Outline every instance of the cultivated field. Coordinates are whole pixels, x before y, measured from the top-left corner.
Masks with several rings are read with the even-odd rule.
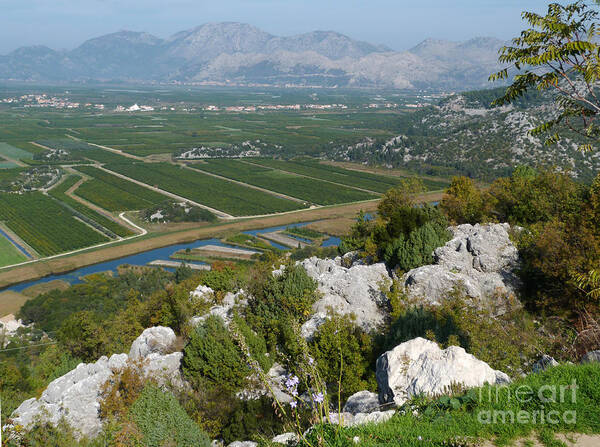
[[[35,193],[15,194],[0,193],[0,220],[42,256],[48,256],[85,247],[107,241],[109,239],[84,223],[76,219],[73,214],[55,200],[36,191]]]
[[[224,159],[212,159],[193,166],[201,170],[270,190],[307,201],[319,205],[329,205],[354,202],[376,198],[375,194],[331,183],[321,180],[297,175],[236,160]]]
[[[82,220],[94,222],[102,228],[108,234],[112,233],[117,236],[124,237],[130,236],[134,234],[132,231],[95,211],[89,208],[66,194],[66,191],[72,188],[75,184],[81,180],[81,177],[73,175],[68,177],[61,183],[50,190],[48,194],[65,204],[79,214]]]
[[[0,141],[0,157],[3,157],[7,159],[16,160],[30,158],[32,154],[21,149],[15,147],[9,144]]]
[[[257,215],[295,210],[303,208],[302,204],[249,188],[186,168],[165,163],[135,163],[133,164],[107,165],[106,168],[149,185],[158,187],[164,190],[229,214],[238,216]]]
[[[26,261],[27,257],[9,241],[5,237],[0,234],[0,267],[3,266],[15,264]]]
[[[262,158],[264,159],[254,159],[248,160],[252,163],[310,177],[329,181],[380,193],[384,193],[391,188],[398,186],[401,180],[400,178],[381,175],[371,173],[357,170],[351,170],[321,163],[317,160],[304,159],[287,161]],[[443,189],[448,183],[424,179],[425,186],[431,190],[436,190]]]
[[[168,199],[167,197],[154,191],[121,178],[117,177],[97,168],[89,166],[79,166],[77,170],[93,178],[84,182],[75,192],[76,195],[104,209],[114,212],[120,211],[141,210],[152,207]]]

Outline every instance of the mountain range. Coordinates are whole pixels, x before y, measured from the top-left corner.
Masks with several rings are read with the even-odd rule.
[[[210,23],[175,34],[166,40],[144,32],[122,31],[91,39],[71,51],[56,51],[44,46],[22,47],[0,58],[0,80],[49,81],[204,82],[225,83],[237,85],[260,84],[278,86],[287,85],[357,87],[472,89],[486,86],[489,74],[498,68],[497,53],[503,42],[497,39],[485,37],[458,43],[439,40],[426,40],[408,51],[396,52],[385,46],[354,40],[342,34],[330,31],[318,31],[287,37],[274,36],[248,24],[227,22],[223,23]]]

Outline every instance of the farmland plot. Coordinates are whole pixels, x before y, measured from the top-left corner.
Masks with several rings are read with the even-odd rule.
[[[103,232],[107,231],[114,234],[116,236],[125,237],[133,235],[134,233],[125,227],[87,207],[66,194],[66,191],[75,185],[82,177],[76,176],[70,176],[61,183],[49,191],[50,195],[68,206],[80,214],[83,219],[89,222],[90,220],[103,228]]]
[[[202,170],[263,188],[320,205],[331,205],[373,199],[377,197],[375,194],[330,183],[322,180],[301,176],[251,164],[236,160],[224,159],[211,159],[195,166]]]
[[[120,211],[141,210],[149,208],[165,201],[168,197],[144,187],[110,174],[100,169],[89,166],[80,166],[77,170],[93,178],[93,180],[89,180],[84,183],[76,190],[75,194],[80,197],[91,202],[108,211]]]
[[[303,204],[277,197],[268,193],[259,191],[225,180],[217,178],[189,169],[165,163],[136,163],[130,164],[109,165],[105,168],[132,178],[149,185],[156,186],[162,189],[196,202],[232,215],[242,216],[264,214],[296,210],[305,207]]]
[[[42,256],[48,256],[82,248],[107,241],[107,238],[84,223],[78,220],[59,203],[52,198],[39,192],[20,194],[0,193],[0,220]]]

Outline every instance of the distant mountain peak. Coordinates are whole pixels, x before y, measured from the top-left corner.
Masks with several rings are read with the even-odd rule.
[[[243,85],[247,84],[371,87],[475,89],[486,85],[489,73],[497,70],[497,51],[503,43],[496,38],[479,37],[463,42],[450,42],[437,39],[427,39],[407,52],[396,52],[385,46],[356,40],[336,31],[320,30],[289,36],[276,36],[249,24],[237,22],[210,22],[175,34],[167,39],[161,39],[146,32],[123,30],[90,39],[71,51],[58,52],[43,46],[24,47],[0,58],[0,79],[57,80],[69,81],[94,80],[213,82]]]

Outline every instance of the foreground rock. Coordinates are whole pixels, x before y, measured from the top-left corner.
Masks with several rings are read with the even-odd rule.
[[[95,363],[78,365],[77,368],[50,383],[39,399],[32,398],[22,403],[11,415],[12,427],[21,426],[28,429],[38,421],[46,421],[56,426],[63,418],[79,435],[93,438],[103,429],[99,413],[103,385],[125,367],[131,366],[139,369],[139,373],[145,377],[155,379],[159,384],[178,387],[185,386],[180,373],[181,352],[170,353],[176,338],[172,329],[163,327],[153,327],[145,330],[133,343],[129,354],[114,354],[110,358],[102,357]]]
[[[584,363],[600,362],[600,350],[596,350],[598,351],[591,351],[585,354],[580,363]]]
[[[342,410],[345,413],[357,414],[362,413],[370,413],[375,411],[380,408],[379,399],[377,393],[366,391],[361,391],[356,393],[349,397],[347,401]]]
[[[468,388],[481,386],[485,383],[496,384],[509,383],[510,379],[505,373],[494,370],[486,363],[469,354],[461,347],[453,346],[443,350],[434,342],[421,338],[417,338],[401,344],[392,350],[381,355],[377,361],[376,376],[380,392],[379,399],[381,404],[390,403],[400,406],[411,398],[420,394],[431,395],[438,395],[446,393],[456,386]]]
[[[314,257],[305,260],[300,263],[306,270],[309,276],[318,282],[318,290],[323,294],[323,298],[316,302],[313,307],[314,315],[302,327],[302,335],[306,338],[312,337],[320,325],[326,321],[328,309],[332,308],[340,315],[352,314],[356,315],[356,324],[368,332],[376,330],[385,322],[386,316],[385,308],[388,299],[381,286],[389,288],[390,278],[384,264],[364,265],[353,265],[349,268],[342,266],[342,258],[330,259],[319,259]]]
[[[543,355],[532,367],[532,372],[536,373],[539,372],[545,371],[547,369],[558,366],[559,364],[554,358],[548,355]]]
[[[434,252],[435,264],[419,267],[408,272],[403,278],[406,290],[409,296],[421,299],[433,304],[439,304],[451,289],[461,286],[468,296],[481,300],[500,295],[505,296],[514,294],[520,282],[514,272],[519,263],[518,251],[509,238],[510,225],[506,224],[472,225],[466,224],[448,228],[453,237],[445,246],[437,248]]]

